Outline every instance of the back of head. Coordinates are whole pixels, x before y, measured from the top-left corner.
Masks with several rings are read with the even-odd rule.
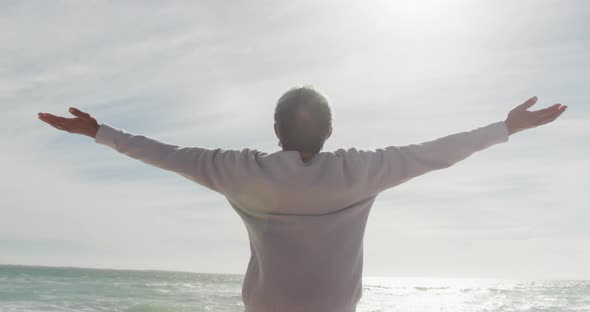
[[[309,85],[295,86],[290,89],[280,97],[277,103],[274,116],[275,122],[278,128],[280,139],[280,143],[284,150],[294,150],[313,154],[317,153],[321,150],[326,139],[329,134],[332,124],[332,111],[330,106],[326,97]]]

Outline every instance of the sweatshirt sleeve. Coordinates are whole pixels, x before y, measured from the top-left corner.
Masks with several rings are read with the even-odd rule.
[[[245,161],[249,150],[245,149],[241,151],[236,150],[208,149],[196,147],[181,147],[163,142],[141,135],[134,134],[107,124],[101,123],[95,137],[95,142],[112,148],[117,151],[130,157],[159,168],[177,173],[199,184],[224,195],[231,189],[234,175],[239,166],[239,162]]]
[[[431,171],[449,167],[475,153],[496,144],[507,142],[510,136],[504,121],[499,121],[470,131],[460,132],[426,142],[401,146],[391,146],[374,150],[364,151],[357,151],[356,157],[361,171],[360,175],[365,177],[365,187],[369,188],[369,192],[376,193],[405,182],[415,177]]]

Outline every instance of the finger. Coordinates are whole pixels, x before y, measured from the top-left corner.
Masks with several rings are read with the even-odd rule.
[[[40,114],[39,117],[39,119],[48,123],[54,123],[55,121],[55,116],[50,116],[47,114]]]
[[[61,124],[54,121],[50,121],[42,118],[41,116],[40,119],[41,119],[46,122],[46,123],[59,130],[66,131],[66,128]]]
[[[40,116],[46,118],[56,117],[55,115],[48,113],[39,113]]]
[[[551,106],[546,108],[534,111],[533,112],[535,115],[542,116],[547,114],[553,112],[560,107],[561,107],[561,104],[555,104]]]
[[[78,117],[86,119],[90,118],[90,115],[88,113],[80,111],[79,109],[72,107],[70,107],[69,110],[70,113]]]
[[[535,114],[535,118],[541,120],[539,119],[544,119],[550,117],[561,110],[564,106],[560,106],[555,108],[550,111],[544,112],[538,113],[540,114]]]
[[[42,113],[41,115],[44,119],[54,121],[64,117],[60,117],[49,113]]]
[[[57,122],[65,124],[74,119],[68,118],[66,118],[49,114],[46,114],[45,116],[45,120],[52,122],[57,123]]]
[[[536,123],[535,122],[535,126],[543,125],[553,121],[559,117],[567,108],[567,106],[563,106],[563,109],[561,109],[553,114],[548,116]]]
[[[58,129],[63,131],[64,129],[63,125],[59,124],[55,124],[54,127]]]
[[[70,129],[69,121],[72,121],[69,119],[49,114],[40,114],[39,117],[41,120],[60,130],[69,131]]]
[[[73,129],[71,124],[67,122],[57,121],[55,123],[54,121],[54,126],[58,129],[62,130],[63,131],[72,132],[72,128]]]
[[[537,97],[535,96],[532,97],[523,103],[517,106],[516,109],[521,110],[525,110],[529,108],[534,105],[537,101]]]

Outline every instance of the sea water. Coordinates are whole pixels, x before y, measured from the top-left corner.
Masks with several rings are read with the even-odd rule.
[[[51,311],[59,312],[72,311],[170,312],[175,311],[244,311],[241,296],[242,275],[213,274],[161,271],[140,271],[0,265],[0,312]],[[447,279],[363,277],[363,296],[357,308],[357,312],[396,311],[453,311],[457,312],[496,311],[545,311],[549,312],[570,311],[590,311],[590,281],[530,281],[475,279]]]

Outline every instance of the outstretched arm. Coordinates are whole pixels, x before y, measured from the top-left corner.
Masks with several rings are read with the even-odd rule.
[[[91,115],[72,107],[69,111],[77,118],[65,118],[46,113],[39,113],[39,118],[57,129],[68,132],[85,135],[94,138],[96,143],[108,146],[128,156],[159,168],[175,172],[210,189],[222,193],[228,191],[233,181],[233,174],[240,160],[245,160],[249,150],[240,151],[216,149],[208,149],[196,147],[182,147],[164,143],[154,139],[121,130],[104,123],[100,123]]]
[[[507,142],[510,135],[523,130],[536,127],[551,122],[560,116],[568,107],[556,104],[547,108],[535,111],[526,110],[536,103],[537,98],[533,97],[511,110],[504,121],[500,121],[469,131],[457,133],[419,144],[412,144],[404,146],[392,146],[371,151],[359,151],[357,156],[360,161],[361,167],[366,175],[367,186],[374,192],[379,192],[407,181],[415,177],[431,171],[449,167],[458,162],[477,152],[499,143]]]

